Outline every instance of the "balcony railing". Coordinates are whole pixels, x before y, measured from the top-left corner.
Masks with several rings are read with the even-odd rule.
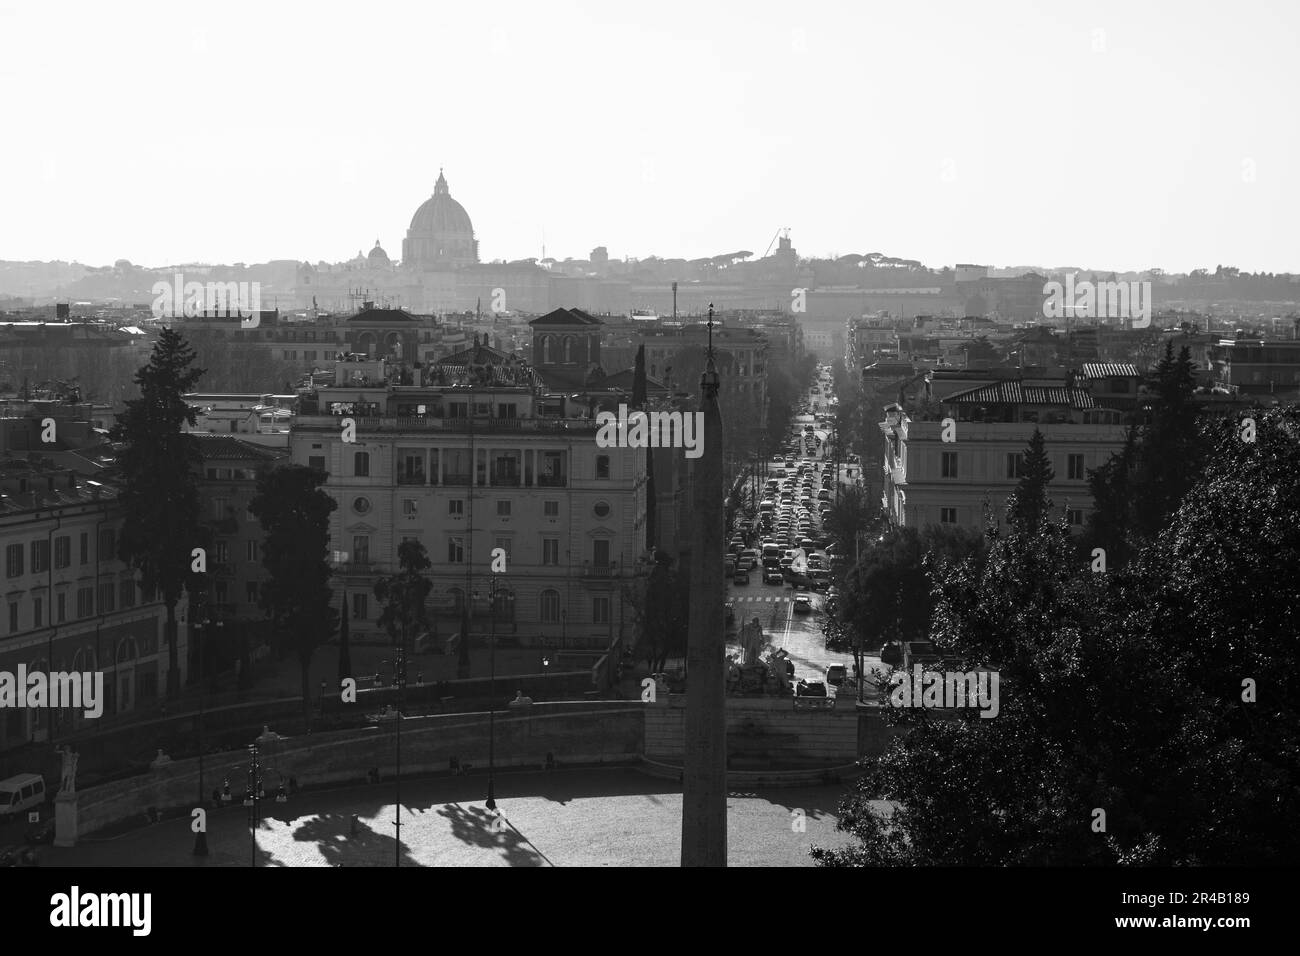
[[[491,487],[519,487],[521,484],[521,477],[517,474],[494,474],[491,478]]]
[[[551,475],[543,474],[537,476],[537,487],[567,487],[567,475]]]
[[[615,562],[609,565],[584,565],[583,572],[583,577],[591,579],[608,579],[618,577],[619,573],[618,566]]]
[[[457,474],[445,473],[443,476],[443,485],[468,486],[472,484],[472,477],[469,473],[463,474]]]
[[[396,480],[398,485],[422,485],[426,484],[425,476],[423,472],[407,473],[399,471]]]
[[[336,430],[342,417],[354,417],[359,431],[375,432],[432,431],[491,433],[537,433],[594,432],[599,424],[593,419],[517,418],[443,418],[428,416],[388,416],[355,414],[350,416],[311,414],[304,413],[296,417],[295,428],[314,427]],[[323,390],[318,398],[320,403],[331,401],[327,393]]]

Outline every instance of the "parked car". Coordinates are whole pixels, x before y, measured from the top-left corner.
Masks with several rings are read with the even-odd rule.
[[[795,690],[796,696],[803,697],[828,697],[827,693],[826,684],[822,681],[814,681],[800,680],[796,685]]]
[[[825,675],[826,683],[832,686],[838,687],[844,682],[847,677],[847,670],[844,664],[831,664],[826,668]]]
[[[738,585],[747,585],[750,583],[749,574],[745,571],[737,570],[733,576],[733,584]]]

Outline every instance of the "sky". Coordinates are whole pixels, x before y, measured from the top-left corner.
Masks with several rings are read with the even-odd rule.
[[[1300,3],[1137,0],[1116,3],[730,0],[429,2],[245,0],[103,3],[0,0],[0,260],[77,260],[86,264],[343,260],[379,241],[395,259],[415,209],[431,194],[440,168],[473,221],[482,260],[583,257],[602,244],[613,258],[698,257],[747,250],[761,256],[783,227],[804,257],[876,252],[940,266],[958,263],[1181,271],[1224,264],[1250,271],[1300,271],[1300,121]]]

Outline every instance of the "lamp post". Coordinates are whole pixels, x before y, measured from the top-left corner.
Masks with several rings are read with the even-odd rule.
[[[250,865],[256,868],[256,830],[259,822],[260,812],[260,802],[262,785],[258,746],[254,743],[249,745],[248,791],[244,802],[246,807],[250,808]]]
[[[495,679],[495,655],[498,582],[504,576],[499,572],[493,572],[489,579],[488,595],[489,603],[489,642],[490,676],[489,743],[489,775],[487,797],[485,805],[488,810],[495,810],[497,806],[495,798],[495,716],[496,702]],[[507,587],[505,591],[505,598],[508,602],[513,596]],[[477,590],[473,595],[473,599],[477,600]]]
[[[203,623],[201,619],[195,622],[194,629],[196,633],[196,651],[198,680],[200,689],[198,717],[196,724],[196,732],[198,756],[198,804],[202,807],[204,800],[204,753],[202,731],[204,704],[203,650],[201,635],[203,628]],[[209,856],[209,851],[205,829],[195,834],[193,856]]]

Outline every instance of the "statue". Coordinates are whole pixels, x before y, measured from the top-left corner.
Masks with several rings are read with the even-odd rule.
[[[62,754],[62,767],[59,793],[75,794],[75,782],[77,763],[80,756],[70,747],[64,747],[55,752]]]

